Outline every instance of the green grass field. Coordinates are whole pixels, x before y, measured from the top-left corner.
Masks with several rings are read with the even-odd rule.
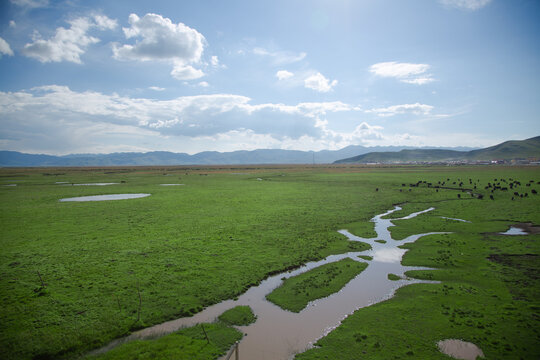
[[[200,311],[203,307],[237,296],[269,275],[333,254],[361,249],[362,243],[349,242],[337,230],[347,228],[359,236],[374,236],[370,218],[391,208],[393,204],[405,204],[403,212],[392,214],[393,218],[432,206],[437,210],[410,220],[397,221],[392,233],[395,238],[404,238],[407,234],[431,231],[451,231],[455,234],[426,237],[411,245],[403,261],[408,265],[432,266],[442,270],[417,272],[408,275],[443,281],[439,284],[415,285],[399,289],[396,298],[356,312],[331,334],[318,342],[321,347],[304,353],[298,358],[333,358],[344,345],[351,352],[339,358],[354,358],[365,351],[366,357],[386,359],[406,356],[441,358],[432,341],[450,337],[466,338],[480,346],[488,358],[538,358],[538,345],[538,235],[519,237],[492,235],[519,221],[540,224],[540,197],[529,190],[540,190],[540,169],[532,167],[384,167],[324,166],[310,167],[272,167],[25,169],[0,169],[0,185],[18,184],[14,187],[0,186],[1,270],[0,348],[5,359],[74,358],[136,329]],[[77,203],[60,203],[60,198],[115,193],[151,193],[151,197],[118,201]],[[482,201],[458,190],[408,184],[466,179],[463,189],[469,187],[468,178],[480,180],[474,192],[485,195]],[[520,192],[529,196],[510,200],[514,191],[483,189],[496,178],[521,180]],[[109,186],[69,186],[54,183],[65,181],[71,183],[118,182]],[[472,220],[472,224],[444,219],[440,216]],[[159,186],[166,183],[181,183],[185,186]],[[536,182],[527,188],[530,179]]]
[[[357,275],[367,267],[367,263],[359,262],[347,258],[336,262],[322,265],[302,274],[284,280],[283,284],[266,296],[267,299],[284,309],[294,312],[299,312],[306,307],[309,302],[318,299],[328,296],[338,291]]]

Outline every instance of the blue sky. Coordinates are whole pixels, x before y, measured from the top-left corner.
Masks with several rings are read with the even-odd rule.
[[[487,146],[511,139],[523,139],[540,135],[540,1],[533,0],[386,0],[162,1],[0,0],[0,149],[35,153],[60,154],[163,150],[192,153],[208,150],[225,151],[271,148],[308,150],[337,149],[350,145]]]

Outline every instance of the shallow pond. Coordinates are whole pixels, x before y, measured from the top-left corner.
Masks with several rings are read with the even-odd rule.
[[[264,280],[257,286],[251,288],[236,300],[227,300],[207,308],[192,317],[173,320],[135,332],[126,337],[115,340],[103,348],[95,350],[92,354],[103,353],[123,343],[134,340],[154,338],[174,332],[181,328],[195,325],[204,322],[212,322],[224,311],[238,305],[249,305],[257,317],[256,322],[248,326],[237,327],[246,335],[241,341],[239,351],[243,359],[287,359],[311,347],[316,340],[324,336],[340,324],[342,320],[356,310],[385,300],[391,297],[398,288],[413,283],[428,283],[429,281],[410,279],[392,281],[388,279],[389,272],[404,278],[405,271],[427,268],[402,266],[401,259],[406,250],[398,248],[399,245],[412,242],[423,236],[441,233],[431,233],[412,235],[403,240],[397,241],[391,238],[388,227],[393,226],[390,220],[381,218],[401,209],[397,207],[372,219],[378,236],[371,239],[367,239],[355,236],[345,230],[338,231],[352,241],[360,241],[368,243],[372,246],[371,250],[332,255],[320,261],[310,262],[298,269],[273,276]],[[340,290],[326,298],[315,300],[299,313],[286,311],[266,300],[265,296],[282,283],[282,279],[292,277],[324,264],[338,261],[347,257],[357,261],[363,261],[358,255],[372,256],[373,260],[367,261],[369,266]],[[433,209],[432,208],[404,217],[409,219]],[[381,243],[374,241],[383,239],[387,243]]]
[[[471,360],[476,360],[477,356],[484,357],[482,350],[472,343],[456,339],[448,339],[437,342],[438,347],[441,352],[454,358],[458,359]]]
[[[87,183],[76,184],[74,183],[68,185],[72,186],[102,186],[115,185],[120,183],[116,183],[112,182],[110,183]]]
[[[449,220],[452,220],[462,222],[471,223],[471,221],[455,218],[441,216],[441,218]]]
[[[510,227],[506,232],[502,232],[498,234],[505,235],[527,235],[528,233],[522,229],[517,227]]]
[[[80,202],[97,201],[120,200],[140,198],[146,197],[152,194],[139,193],[137,194],[120,194],[100,195],[88,196],[76,197],[60,199],[59,202]]]

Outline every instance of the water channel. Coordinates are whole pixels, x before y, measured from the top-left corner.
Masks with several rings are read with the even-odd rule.
[[[227,300],[209,307],[192,317],[176,319],[135,332],[126,337],[114,340],[104,347],[93,351],[92,354],[103,353],[123,343],[134,340],[156,338],[173,332],[183,327],[189,327],[200,323],[213,321],[226,310],[239,305],[249,305],[257,317],[256,322],[248,326],[237,327],[245,334],[240,343],[241,358],[266,360],[289,359],[313,346],[316,340],[324,336],[340,324],[343,319],[358,309],[389,299],[397,289],[408,284],[430,282],[407,278],[404,274],[407,270],[427,269],[423,267],[410,267],[401,265],[401,259],[406,250],[397,246],[413,242],[423,236],[442,233],[429,233],[413,235],[398,241],[392,239],[388,228],[393,225],[390,219],[382,218],[402,208],[397,206],[393,209],[370,220],[375,223],[377,237],[369,239],[358,237],[345,230],[338,231],[352,241],[361,241],[370,244],[372,249],[360,252],[352,252],[329,256],[322,260],[308,263],[297,269],[270,277],[248,290],[236,300]],[[266,300],[265,296],[282,283],[282,278],[292,277],[324,264],[338,261],[347,257],[357,261],[364,261],[358,255],[371,256],[368,267],[338,292],[325,298],[313,301],[299,313],[293,313],[282,309]],[[430,208],[399,219],[410,219],[435,208]],[[387,278],[390,272],[404,278],[393,282]],[[374,240],[386,240],[384,244]]]

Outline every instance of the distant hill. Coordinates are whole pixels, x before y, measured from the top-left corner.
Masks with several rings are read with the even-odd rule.
[[[540,160],[540,136],[520,141],[507,141],[497,145],[487,148],[468,151],[463,151],[436,149],[405,149],[395,152],[372,152],[351,157],[335,161],[336,164],[369,163],[401,163],[424,162],[465,161],[477,161],[508,160],[535,158]]]
[[[207,151],[191,155],[184,153],[177,153],[160,151],[143,153],[132,152],[128,153],[96,154],[76,154],[61,156],[57,156],[37,154],[29,154],[12,151],[0,151],[0,166],[5,167],[89,166],[139,166],[162,165],[231,165],[254,164],[308,164],[315,163],[320,164],[331,163],[337,160],[375,151],[380,152],[397,151],[405,149],[412,149],[412,147],[394,146],[386,146],[368,147],[353,145],[339,150],[305,151],[292,150],[264,149],[250,151],[216,152]],[[454,148],[454,150],[471,150],[471,148]]]

